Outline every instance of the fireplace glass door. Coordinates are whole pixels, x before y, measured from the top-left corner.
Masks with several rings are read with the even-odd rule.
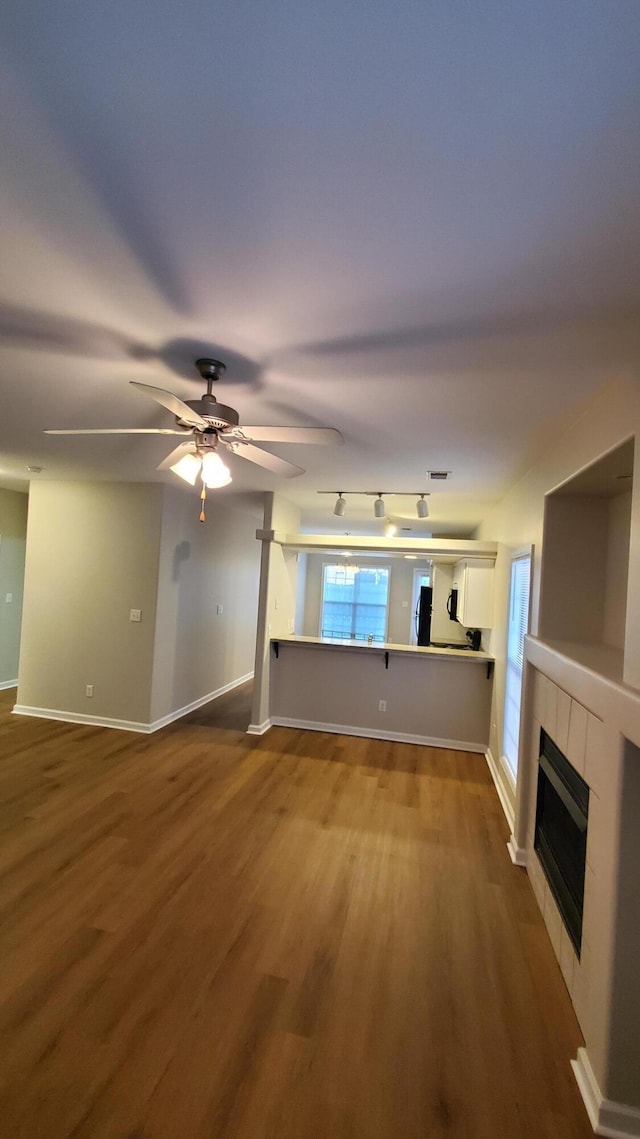
[[[572,942],[579,957],[581,944],[589,794],[588,786],[546,733],[542,729],[538,773],[537,809],[534,846]]]

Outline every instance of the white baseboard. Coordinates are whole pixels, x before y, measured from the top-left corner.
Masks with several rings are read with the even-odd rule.
[[[437,738],[396,732],[391,732],[364,728],[350,725],[327,723],[273,716],[269,724],[307,730],[405,743],[409,743],[446,749],[476,752],[481,754],[485,753],[485,745],[472,742]]]
[[[247,729],[247,734],[262,735],[268,731],[272,725],[272,719],[268,719],[259,724],[250,724]]]
[[[514,809],[504,787],[501,772],[492,753],[490,748],[486,748],[484,754],[506,818],[512,834],[515,823],[515,814]]]
[[[517,844],[514,833],[512,833],[507,843],[507,847],[511,860],[515,865],[525,867],[527,866],[527,853],[526,848],[520,847]]]
[[[16,704],[12,710],[13,714],[53,720],[63,722],[110,728],[148,734],[152,729],[150,724],[76,713],[67,711]]]
[[[224,685],[218,689],[163,717],[152,722],[146,730],[154,732],[197,709],[207,703],[218,698],[253,678],[254,674],[252,671]]]
[[[605,1098],[601,1093],[586,1050],[579,1047],[576,1060],[570,1062],[583,1099],[590,1121],[596,1135],[603,1136],[607,1139],[640,1139],[640,1110]]]
[[[149,723],[123,720],[114,718],[97,716],[47,708],[40,708],[16,704],[12,710],[14,714],[87,725],[96,726],[147,734],[151,734],[209,702],[214,700],[249,680],[254,676],[251,672],[161,718]]]
[[[0,690],[4,690],[13,688],[17,687],[18,682],[17,678],[17,679],[0,682]]]

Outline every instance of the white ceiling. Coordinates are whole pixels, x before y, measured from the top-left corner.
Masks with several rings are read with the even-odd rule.
[[[288,483],[239,458],[230,459],[234,482],[222,495],[275,488],[301,505],[306,526],[373,532],[371,499],[349,499],[349,489],[431,491],[429,522],[417,523],[413,499],[388,499],[389,512],[420,532],[467,534],[533,459],[543,440],[608,377],[639,367],[640,331],[640,5],[637,0],[483,0],[326,0],[321,4],[136,0],[51,4],[42,0],[11,0],[3,6],[0,95],[5,112],[1,149],[3,225],[0,298],[0,482],[23,487],[28,464],[45,468],[39,478],[167,479],[154,469],[173,444],[163,437],[50,438],[44,427],[173,426],[170,416],[127,385],[137,379],[197,399],[196,355],[215,355],[229,365],[216,396],[237,408],[244,423],[337,426],[346,441],[339,449],[272,445],[273,451],[306,468],[306,474]],[[335,519],[319,489],[344,491],[348,504],[344,520]],[[426,470],[452,469],[449,483],[428,484]]]

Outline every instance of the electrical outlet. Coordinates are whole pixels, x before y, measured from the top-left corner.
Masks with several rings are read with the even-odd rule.
[[[141,622],[141,609],[131,609],[130,612],[130,619],[129,617],[130,622]]]
[[[386,712],[387,708],[387,701],[385,700],[379,700],[378,709],[378,710],[382,712]]]
[[[217,615],[222,615],[223,611],[223,607],[221,603],[216,606],[216,611]]]
[[[7,592],[5,596],[5,602],[8,603],[12,603],[13,599],[13,595],[11,592]]]
[[[89,697],[93,697],[94,693],[94,685],[92,684],[87,684],[86,687],[86,696]]]

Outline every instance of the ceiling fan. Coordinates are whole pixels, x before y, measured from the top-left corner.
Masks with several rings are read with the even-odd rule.
[[[179,435],[186,438],[157,466],[159,470],[170,469],[193,486],[199,473],[205,488],[219,488],[231,482],[231,474],[217,451],[220,443],[228,450],[278,475],[289,478],[305,473],[304,469],[257,446],[256,442],[335,445],[344,442],[340,432],[332,428],[257,426],[240,426],[237,410],[218,402],[212,392],[213,383],[219,380],[226,367],[221,361],[210,358],[201,358],[195,361],[195,366],[206,385],[206,392],[201,399],[183,401],[171,392],[131,380],[131,385],[148,395],[175,416],[177,428],[133,428],[63,429],[49,430],[44,433],[57,435],[96,434],[148,434]]]

